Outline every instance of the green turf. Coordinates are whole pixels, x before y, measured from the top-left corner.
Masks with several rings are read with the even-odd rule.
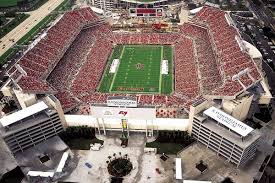
[[[175,143],[162,143],[154,141],[155,142],[146,143],[146,147],[155,148],[157,148],[157,154],[163,154],[161,153],[170,154],[176,154],[183,149],[183,145]]]
[[[155,93],[170,94],[172,91],[172,77],[173,79],[172,70],[172,49],[170,46],[154,45],[118,45],[114,50],[108,62],[103,78],[99,87],[99,92],[124,93]],[[161,60],[166,59],[169,61],[169,75],[164,75],[160,74]],[[116,72],[117,73],[109,73],[111,62],[112,64],[113,59],[120,59],[120,63]]]
[[[18,6],[17,5],[18,0],[0,0],[0,7],[2,8],[14,6]]]
[[[101,143],[102,145],[104,141],[100,140],[96,138],[91,139],[79,138],[73,138],[65,142],[70,148],[70,149],[75,150],[90,150],[90,144]]]

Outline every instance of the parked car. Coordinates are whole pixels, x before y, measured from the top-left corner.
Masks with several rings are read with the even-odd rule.
[[[86,162],[85,165],[86,166],[89,168],[92,168],[92,165],[90,163]]]

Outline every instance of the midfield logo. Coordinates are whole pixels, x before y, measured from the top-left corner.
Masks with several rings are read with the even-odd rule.
[[[126,116],[128,112],[126,111],[119,111],[118,115],[119,114],[120,114],[124,116]]]

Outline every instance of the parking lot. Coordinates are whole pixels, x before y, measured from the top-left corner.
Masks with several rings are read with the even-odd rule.
[[[233,14],[233,16],[232,17],[237,24],[238,29],[240,30],[243,38],[247,41],[255,45],[262,54],[264,59],[268,62],[273,62],[274,66],[275,60],[275,48],[271,40],[266,36],[265,36],[262,28],[256,19],[252,17],[241,17],[243,16]]]

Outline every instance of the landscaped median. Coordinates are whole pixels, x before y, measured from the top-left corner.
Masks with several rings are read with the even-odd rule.
[[[9,10],[24,11],[32,11],[37,9],[43,5],[50,0],[27,0],[29,1],[23,0],[0,0],[0,9],[3,10]]]
[[[44,28],[53,20],[57,17],[58,14],[57,13],[53,13],[51,14],[50,14],[43,19],[26,34],[19,40],[15,43],[18,45],[24,45],[29,43],[29,41],[33,40],[34,36]],[[18,49],[16,48],[9,48],[4,54],[0,56],[0,63],[1,67],[3,65],[18,52]],[[62,11],[67,10],[69,9],[71,5],[71,1],[69,0],[64,0],[59,6],[53,10],[53,12],[58,11]]]
[[[28,14],[24,14],[22,13],[16,14],[14,13],[12,17],[8,16],[8,14],[7,12],[4,16],[0,17],[0,18],[5,19],[7,19],[7,22],[9,18],[13,18],[13,19],[1,27],[0,32],[0,38],[4,37],[7,34],[17,26],[29,17],[29,15]]]

